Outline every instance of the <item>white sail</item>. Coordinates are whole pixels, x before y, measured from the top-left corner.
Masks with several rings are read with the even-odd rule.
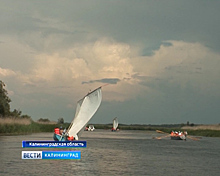
[[[75,137],[76,139],[80,136],[86,125],[93,116],[99,107],[101,103],[102,98],[101,87],[100,87],[87,94],[85,97],[78,101],[75,116],[68,129],[67,132],[69,135]]]
[[[115,129],[116,130],[118,126],[118,120],[116,116],[113,120],[113,129]]]

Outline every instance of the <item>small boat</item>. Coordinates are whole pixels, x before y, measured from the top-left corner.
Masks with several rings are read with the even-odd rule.
[[[117,131],[118,124],[118,120],[116,116],[113,120],[113,124],[112,131]]]
[[[85,131],[94,131],[95,129],[94,125],[89,125],[89,127],[86,127]]]
[[[171,131],[171,133],[164,132],[159,130],[156,130],[157,134],[158,133],[166,134],[166,136],[153,137],[153,139],[160,139],[168,137],[172,138],[170,139],[173,140],[186,140],[186,138],[187,138],[197,141],[202,138],[200,137],[193,137],[189,135],[188,135],[187,131],[181,132],[180,130],[179,132],[175,131]]]
[[[180,132],[174,131],[172,131],[170,135],[171,139],[174,140],[186,140],[187,132],[182,132],[178,131]]]
[[[77,106],[75,116],[72,121],[70,125],[66,131],[65,132],[59,129],[60,128],[55,128],[54,133],[54,140],[63,141],[67,140],[71,141],[74,140],[78,140],[84,130],[86,126],[98,109],[101,103],[102,97],[101,87],[98,88],[90,92],[85,96],[77,102]]]

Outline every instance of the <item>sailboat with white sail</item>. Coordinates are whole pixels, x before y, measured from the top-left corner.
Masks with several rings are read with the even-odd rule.
[[[64,139],[69,140],[78,140],[84,130],[86,126],[98,109],[101,103],[102,99],[102,95],[101,88],[103,87],[100,87],[90,92],[85,96],[77,102],[77,106],[75,116],[72,121],[70,125],[65,134],[61,134],[59,135],[63,135],[63,141]]]
[[[112,131],[116,131],[118,127],[118,118],[116,116],[113,120],[113,124]]]
[[[85,131],[94,131],[95,129],[94,125],[89,125],[89,127],[86,127]]]

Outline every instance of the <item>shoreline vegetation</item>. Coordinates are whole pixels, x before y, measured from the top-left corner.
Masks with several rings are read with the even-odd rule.
[[[60,124],[55,122],[48,121],[44,122],[40,121],[35,122],[30,118],[11,117],[10,117],[5,117],[7,118],[0,118],[0,136],[7,135],[19,135],[28,134],[45,132],[49,132],[53,133],[54,129],[55,128],[61,126],[65,126],[65,127],[69,125],[69,123]]]
[[[71,124],[69,123],[60,123],[49,121],[50,120],[45,121],[39,120],[36,122],[29,118],[28,118],[27,118],[5,117],[7,118],[0,118],[0,134],[1,136],[10,135],[18,135],[29,134],[34,133],[49,132],[53,133],[55,127],[63,126],[65,128],[69,128],[67,127]],[[155,125],[151,125],[129,124],[131,125],[123,124],[119,124],[119,129],[122,130],[138,130],[153,131],[160,130],[169,133],[173,130],[178,131],[182,131],[186,130],[187,131],[189,135],[201,136],[210,137],[220,137],[220,124],[208,125],[198,125],[194,124],[189,125],[179,124],[169,124]],[[104,129],[109,130],[112,128],[112,124],[92,124],[90,125],[94,125],[96,129]]]

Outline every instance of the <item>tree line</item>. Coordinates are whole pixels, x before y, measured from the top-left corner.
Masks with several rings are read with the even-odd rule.
[[[30,116],[26,115],[22,115],[22,111],[16,109],[15,108],[12,112],[10,106],[11,99],[9,98],[7,90],[5,89],[5,85],[3,81],[0,80],[0,116],[1,118],[8,117],[16,117],[27,118],[31,118]]]

